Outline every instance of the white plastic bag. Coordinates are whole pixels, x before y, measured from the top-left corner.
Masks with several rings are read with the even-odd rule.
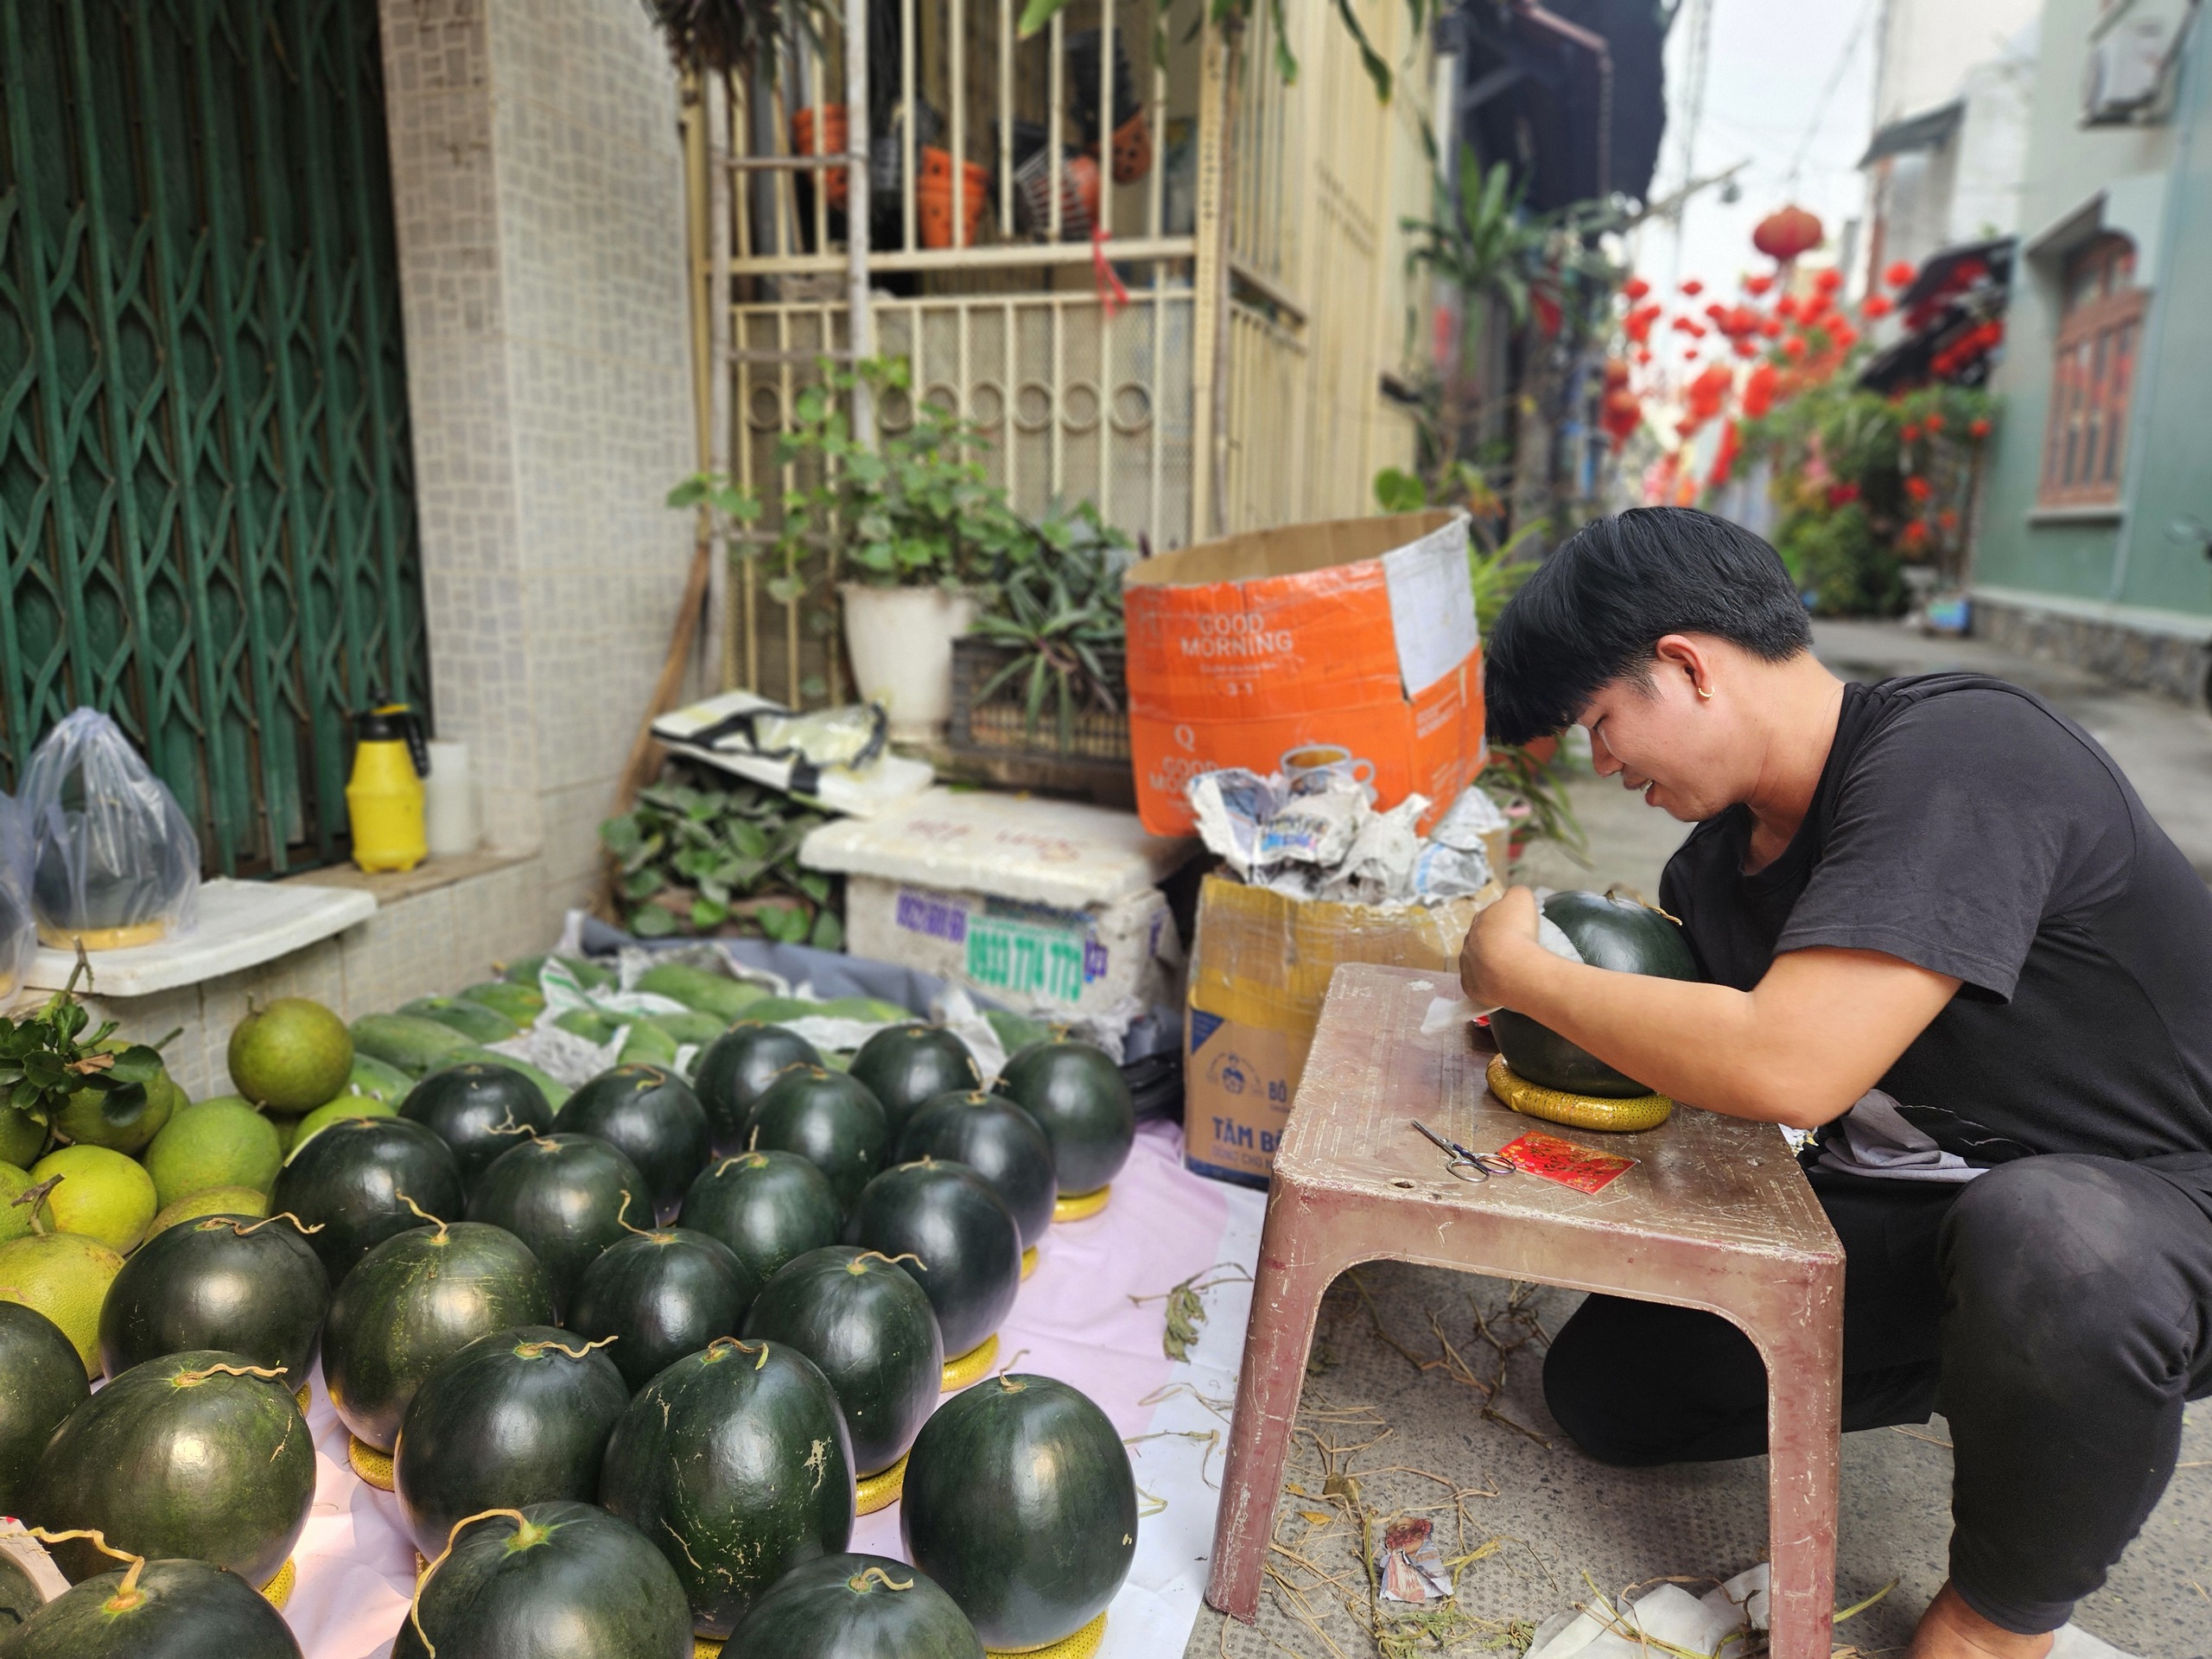
[[[195,918],[200,859],[196,836],[175,799],[108,716],[81,707],[63,718],[35,751],[22,779],[22,805],[29,817],[33,847],[33,899],[40,936],[51,945],[70,949],[80,938],[88,950],[145,944],[189,928]]]
[[[3,1006],[22,986],[38,945],[31,897],[32,846],[27,817],[15,799],[0,792],[0,1006]]]

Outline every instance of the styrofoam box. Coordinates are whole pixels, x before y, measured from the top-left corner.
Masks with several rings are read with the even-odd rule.
[[[1148,887],[1103,905],[1071,909],[855,874],[846,887],[846,935],[850,953],[930,972],[1025,1012],[1102,1013],[1133,996],[1147,1005],[1172,1003],[1180,995],[1182,955],[1172,918],[1160,890]]]
[[[1146,891],[1181,866],[1197,848],[1190,837],[1149,835],[1133,813],[1086,804],[933,786],[868,818],[843,818],[810,833],[799,850],[800,863],[813,868],[1070,910],[1107,905]]]

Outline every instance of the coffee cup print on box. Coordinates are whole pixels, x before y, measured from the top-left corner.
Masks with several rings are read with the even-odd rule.
[[[1372,781],[1376,770],[1373,761],[1354,756],[1349,749],[1333,744],[1306,744],[1285,751],[1280,760],[1281,770],[1293,794],[1317,792],[1331,788],[1332,780],[1340,778],[1359,785],[1370,805],[1376,798]]]

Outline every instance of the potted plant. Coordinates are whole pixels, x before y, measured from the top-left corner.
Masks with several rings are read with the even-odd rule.
[[[799,394],[793,429],[782,439],[779,459],[809,481],[786,493],[779,551],[825,543],[840,550],[839,585],[848,652],[861,696],[884,705],[894,740],[925,742],[941,735],[950,710],[951,645],[973,624],[982,600],[1034,537],[988,477],[980,455],[988,447],[975,425],[926,399],[912,400],[910,423],[871,447],[855,439],[850,429],[849,393],[864,378],[876,393],[879,408],[909,389],[908,365],[901,359],[824,368],[824,382]]]

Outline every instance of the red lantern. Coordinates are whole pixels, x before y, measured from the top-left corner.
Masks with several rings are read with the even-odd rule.
[[[1915,503],[1924,502],[1932,495],[1932,487],[1926,479],[1918,475],[1912,475],[1904,480],[1904,487],[1907,493]]]
[[[1806,340],[1801,335],[1791,335],[1782,342],[1781,348],[1786,356],[1794,362],[1803,359],[1808,349]]]
[[[1600,424],[1611,438],[1613,449],[1618,453],[1643,423],[1643,411],[1640,400],[1624,385],[1607,391],[1601,404]]]
[[[1755,296],[1764,296],[1772,285],[1773,278],[1770,274],[1759,273],[1744,276],[1742,284],[1746,291]]]
[[[1818,217],[1795,205],[1784,207],[1759,222],[1752,236],[1753,245],[1762,253],[1784,264],[1821,245],[1825,232]]]
[[[1987,438],[1992,429],[1990,422],[1985,418],[1976,418],[1969,423],[1968,431],[1971,437],[1977,442]]]
[[[1623,292],[1630,303],[1643,301],[1650,291],[1650,283],[1640,276],[1632,276],[1624,284]]]
[[[1909,261],[1898,260],[1887,266],[1884,273],[1884,280],[1890,287],[1901,289],[1910,285],[1916,276],[1916,267]]]
[[[1816,291],[1824,296],[1833,296],[1843,284],[1844,279],[1841,272],[1833,266],[1820,270],[1814,275],[1813,283]]]
[[[1694,298],[1703,291],[1703,285],[1700,280],[1694,278],[1683,281],[1681,286],[1681,290],[1683,295]]]
[[[1891,302],[1883,295],[1876,294],[1868,296],[1863,302],[1861,308],[1862,315],[1870,319],[1878,319],[1889,314],[1893,308]]]
[[[1772,364],[1763,362],[1753,368],[1746,377],[1742,393],[1742,409],[1746,418],[1759,419],[1770,412],[1777,394],[1778,374]]]

